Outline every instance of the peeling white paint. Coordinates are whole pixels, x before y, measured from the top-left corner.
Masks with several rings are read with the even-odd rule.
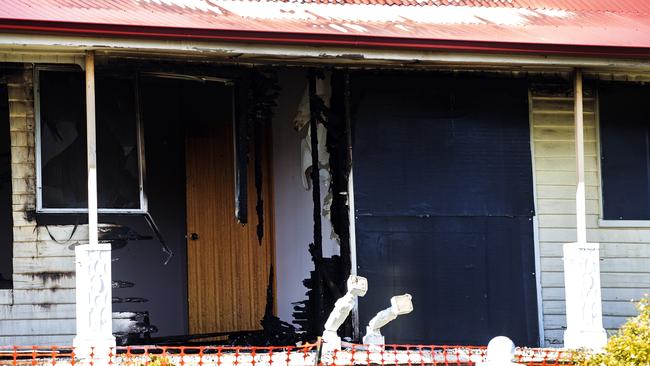
[[[56,59],[63,63],[70,63],[82,56],[85,49],[104,50],[107,54],[122,55],[147,54],[146,57],[171,56],[201,59],[205,57],[239,57],[245,54],[245,58],[238,61],[265,60],[271,58],[277,62],[279,56],[287,60],[300,60],[331,64],[335,61],[345,63],[351,55],[355,55],[354,61],[358,64],[358,57],[362,57],[367,65],[412,63],[417,60],[420,64],[441,65],[470,65],[473,69],[478,65],[492,66],[543,67],[545,71],[568,72],[575,67],[582,67],[586,73],[623,71],[627,73],[633,72],[638,80],[641,74],[650,74],[650,64],[647,60],[630,58],[610,58],[540,55],[495,54],[456,52],[445,52],[429,50],[416,50],[372,49],[368,47],[332,47],[273,44],[258,44],[178,40],[136,39],[108,37],[84,37],[32,34],[28,38],[20,34],[0,33],[0,59],[14,59],[19,58],[25,62],[40,62],[44,59]]]

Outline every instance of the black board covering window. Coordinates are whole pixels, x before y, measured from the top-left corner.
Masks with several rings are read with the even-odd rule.
[[[0,84],[0,289],[12,288],[13,232],[12,201],[12,187],[10,130],[7,88],[5,84]]]
[[[598,89],[602,179],[603,219],[608,220],[650,220],[650,87],[643,85],[634,85],[618,83],[601,84]]]
[[[75,71],[40,70],[38,75],[40,115],[39,133],[40,137],[40,192],[41,197],[40,208],[47,210],[77,210],[87,208],[87,172],[84,73]],[[140,190],[140,160],[138,134],[136,91],[134,79],[124,78],[98,74],[96,80],[96,123],[98,186],[98,205],[101,210],[143,210]]]
[[[534,206],[526,80],[435,74],[354,74],[351,87],[354,129],[354,162],[356,237],[358,273],[368,278],[370,291],[359,301],[360,326],[364,326],[376,312],[388,306],[391,296],[409,292],[413,297],[414,311],[387,326],[382,332],[389,343],[432,344],[485,344],[495,335],[506,335],[519,345],[539,345],[535,279],[533,227]]]

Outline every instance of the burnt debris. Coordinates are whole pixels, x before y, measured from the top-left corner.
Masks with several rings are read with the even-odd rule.
[[[271,265],[269,272],[265,310],[264,317],[261,319],[262,331],[256,331],[231,334],[228,340],[228,344],[242,346],[282,346],[296,344],[306,340],[305,334],[300,332],[292,325],[281,320],[273,314],[273,308],[274,300],[273,289],[274,269]]]
[[[114,335],[116,339],[116,343],[121,346],[133,344],[139,344],[148,343],[151,338],[151,333],[154,333],[158,331],[157,327],[150,324],[149,317],[149,312],[145,311],[139,312],[122,312],[114,313],[113,318]]]

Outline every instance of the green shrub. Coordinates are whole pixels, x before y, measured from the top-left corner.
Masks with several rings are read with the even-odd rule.
[[[621,328],[616,335],[612,336],[605,347],[604,353],[596,354],[589,354],[585,355],[583,361],[585,366],[650,366],[650,300],[647,295],[636,305],[640,313],[637,317],[629,319]]]

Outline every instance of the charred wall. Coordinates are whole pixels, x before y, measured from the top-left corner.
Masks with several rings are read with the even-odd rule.
[[[180,90],[168,80],[156,79],[143,79],[141,84],[142,106],[142,115],[144,124],[146,168],[146,190],[150,214],[160,231],[162,237],[173,253],[168,263],[164,264],[166,256],[161,249],[161,244],[150,226],[143,216],[130,216],[116,217],[114,222],[128,227],[150,238],[131,241],[124,248],[114,251],[113,278],[135,283],[133,287],[113,290],[117,301],[114,305],[114,311],[149,311],[151,323],[158,327],[157,336],[183,334],[187,332],[187,270],[185,228],[185,147],[183,119],[183,112],[178,102]],[[144,298],[147,302],[129,302],[130,298]]]
[[[12,258],[13,260],[13,234],[12,230],[13,224],[12,216],[11,153],[9,118],[8,97],[6,85],[0,79],[0,289],[12,287],[11,278],[13,271]]]
[[[160,239],[144,215],[100,215],[100,223],[117,225],[115,229],[106,231],[102,237],[113,242],[113,262],[112,275],[117,287],[113,291],[113,312],[147,312],[152,325],[159,329],[153,336],[178,335],[187,333],[187,270],[185,228],[185,135],[183,123],[183,112],[179,102],[180,91],[173,80],[165,79],[143,78],[141,82],[141,112],[144,129],[146,191],[149,215],[160,232]],[[37,214],[38,226],[63,225],[84,225],[87,220],[85,215]],[[168,256],[162,250],[161,237],[173,254],[168,263],[164,264]]]

